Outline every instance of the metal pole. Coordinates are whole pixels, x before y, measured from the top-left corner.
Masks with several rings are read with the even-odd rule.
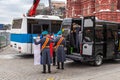
[[[51,0],[49,0],[49,8],[50,16],[52,13],[52,9]]]
[[[1,32],[0,34],[0,50],[1,48]]]
[[[5,35],[6,45],[7,47],[7,33],[5,29]]]
[[[32,23],[31,28],[31,55],[33,51],[33,45],[32,40],[33,42],[33,37],[34,31],[33,33],[34,29],[33,31],[34,28],[33,27],[34,25]]]
[[[0,34],[0,50],[1,48],[1,32]]]

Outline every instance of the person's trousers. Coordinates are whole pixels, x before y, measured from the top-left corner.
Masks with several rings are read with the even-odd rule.
[[[56,63],[56,55],[54,51],[53,53],[53,64],[55,67]]]

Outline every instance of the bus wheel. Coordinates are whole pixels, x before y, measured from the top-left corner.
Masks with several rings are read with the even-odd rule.
[[[102,55],[98,55],[95,57],[94,64],[95,66],[99,66],[102,65],[103,61],[103,56]]]

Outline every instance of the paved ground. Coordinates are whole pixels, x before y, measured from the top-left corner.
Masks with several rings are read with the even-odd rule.
[[[120,61],[105,61],[103,65],[99,67],[96,67],[90,66],[87,64],[75,63],[71,61],[67,61],[65,65],[65,70],[58,70],[57,71],[56,66],[52,66],[52,73],[50,74],[43,74],[41,73],[42,67],[41,65],[37,66],[34,66],[33,63],[33,55],[23,55],[19,54],[11,48],[8,47],[4,49],[0,52],[0,80],[48,80],[48,78],[54,79],[52,80],[120,80]]]

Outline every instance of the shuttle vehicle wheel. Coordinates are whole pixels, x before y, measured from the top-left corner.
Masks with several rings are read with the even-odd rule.
[[[102,65],[103,61],[103,56],[102,55],[98,55],[95,57],[94,64],[95,66],[99,66]]]

